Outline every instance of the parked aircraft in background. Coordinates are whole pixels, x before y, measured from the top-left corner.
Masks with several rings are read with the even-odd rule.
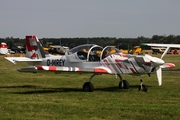
[[[134,46],[132,50],[130,50],[130,54],[141,54],[142,50],[143,49],[139,46]]]
[[[23,47],[19,48],[18,49],[18,45],[17,47],[13,42],[9,41],[8,43],[7,41],[7,45],[8,47],[9,53],[13,54],[18,53],[23,53],[23,49],[20,49]]]
[[[88,92],[92,92],[94,89],[92,82],[92,80],[95,75],[102,74],[113,74],[119,76],[120,79],[119,86],[120,89],[128,89],[129,87],[129,83],[125,80],[122,79],[121,74],[139,75],[140,77],[140,83],[139,90],[147,92],[147,87],[143,84],[141,76],[142,74],[146,74],[150,75],[152,73],[156,72],[157,74],[158,82],[160,86],[162,83],[162,72],[161,68],[165,68],[169,67],[171,68],[175,67],[175,65],[171,63],[165,63],[162,59],[148,55],[142,56],[138,55],[126,54],[120,53],[118,49],[117,49],[113,46],[108,46],[104,47],[104,48],[98,45],[93,44],[89,44],[81,45],[71,49],[64,54],[66,55],[60,56],[56,56],[48,54],[45,52],[37,37],[35,36],[26,36],[26,56],[28,57],[5,57],[6,59],[15,64],[17,62],[27,62],[32,66],[17,69],[18,71],[23,72],[37,72],[42,71],[65,72],[85,72],[94,74],[90,77],[90,78],[89,82],[84,83],[83,88],[83,90]],[[99,56],[96,53],[96,51],[101,51]],[[108,51],[114,51],[113,53]]]
[[[152,51],[152,54],[163,54],[166,49],[166,47],[151,47]]]
[[[69,48],[69,47],[62,46],[58,45],[50,45],[49,49],[48,50],[49,53],[52,54],[57,54],[64,55],[67,50],[68,52]]]
[[[2,55],[8,54],[8,48],[6,43],[2,42],[0,45],[0,54],[4,54]]]
[[[130,50],[129,51],[127,50],[120,49],[120,53],[121,52],[125,54],[129,54],[127,53],[134,54],[140,54],[138,55],[142,54],[143,48],[142,50],[141,46],[135,46]]]
[[[0,44],[0,54],[6,55],[9,54],[22,53],[24,51],[23,48],[24,47],[19,48],[16,46],[15,45],[13,42],[7,42],[7,44],[3,42]]]

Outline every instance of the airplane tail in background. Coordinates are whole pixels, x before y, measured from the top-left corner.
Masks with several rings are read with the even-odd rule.
[[[37,37],[32,35],[33,36],[26,36],[26,57],[33,59],[38,59],[45,58],[45,55],[46,53],[43,48]]]

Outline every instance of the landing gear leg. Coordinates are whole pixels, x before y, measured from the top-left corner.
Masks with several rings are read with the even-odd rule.
[[[139,91],[147,92],[148,90],[147,86],[143,84],[141,75],[140,78],[140,85],[138,89],[139,89]]]
[[[97,74],[93,74],[90,78],[90,81],[85,83],[84,83],[83,87],[83,91],[86,92],[93,92],[94,88],[93,83],[92,85],[92,81],[93,77]]]
[[[129,83],[125,80],[123,80],[120,74],[117,74],[120,79],[119,85],[119,89],[129,89]]]

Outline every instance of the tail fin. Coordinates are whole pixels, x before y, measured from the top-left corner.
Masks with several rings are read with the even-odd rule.
[[[41,44],[36,36],[26,36],[26,57],[33,59],[38,59],[45,58],[45,55],[46,53],[43,48]]]

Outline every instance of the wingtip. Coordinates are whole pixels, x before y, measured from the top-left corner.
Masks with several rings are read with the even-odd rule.
[[[15,60],[8,57],[6,57],[4,58],[14,64],[16,64],[16,61]]]

